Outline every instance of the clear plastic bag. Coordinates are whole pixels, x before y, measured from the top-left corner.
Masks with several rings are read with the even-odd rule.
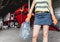
[[[30,33],[30,23],[28,22],[23,22],[20,29],[20,33],[19,34],[20,38],[25,39],[27,39],[29,37]]]

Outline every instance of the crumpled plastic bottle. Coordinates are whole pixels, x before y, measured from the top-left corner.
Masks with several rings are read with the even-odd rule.
[[[27,39],[29,37],[30,33],[30,22],[23,22],[21,26],[19,36],[23,39]]]

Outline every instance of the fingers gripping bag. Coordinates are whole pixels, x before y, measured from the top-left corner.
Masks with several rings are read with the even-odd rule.
[[[25,39],[27,39],[29,37],[30,33],[30,22],[23,22],[21,25],[21,26],[19,34],[20,38]]]

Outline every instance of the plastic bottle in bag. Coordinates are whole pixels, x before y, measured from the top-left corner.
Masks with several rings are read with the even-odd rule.
[[[21,38],[25,39],[29,37],[30,33],[30,23],[29,22],[25,22],[23,23],[22,24],[20,29],[20,33],[19,34]]]

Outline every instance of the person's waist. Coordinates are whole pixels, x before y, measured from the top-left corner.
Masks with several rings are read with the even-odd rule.
[[[35,11],[35,13],[49,13],[49,11]]]

